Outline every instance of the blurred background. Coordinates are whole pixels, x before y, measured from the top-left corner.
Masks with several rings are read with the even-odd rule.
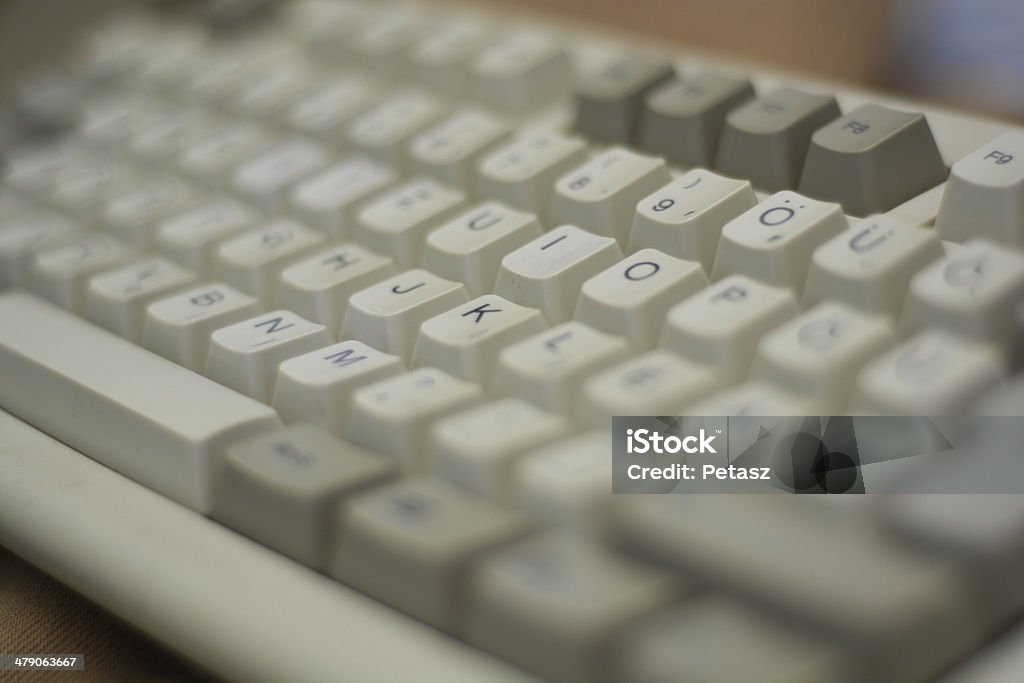
[[[824,78],[899,93],[1005,119],[1024,121],[1024,0],[628,0],[478,0],[490,4],[504,4],[662,40]],[[13,77],[61,58],[85,28],[134,0],[0,0],[0,93],[8,89]],[[204,3],[193,0],[162,0],[155,2],[171,12]]]

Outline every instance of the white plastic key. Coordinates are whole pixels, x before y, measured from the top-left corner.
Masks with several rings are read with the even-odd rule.
[[[370,83],[363,79],[353,76],[344,76],[328,82],[294,103],[289,109],[285,117],[285,123],[294,131],[337,148],[342,148],[347,145],[343,135],[344,126],[349,121],[366,110],[376,102],[378,97]]]
[[[0,317],[25,323],[0,327],[0,363],[4,368],[4,381],[0,383],[0,406],[68,445],[149,488],[202,513],[209,513],[214,474],[226,444],[280,424],[272,410],[157,356],[24,292],[0,293]],[[75,353],[68,353],[68,344],[74,345]]]
[[[577,401],[584,384],[589,377],[600,369],[625,360],[628,348],[623,339],[598,332],[578,322],[570,322],[552,328],[508,347],[501,355],[494,381],[494,390],[498,395],[522,398],[553,412],[572,415],[578,407]]]
[[[744,276],[730,276],[675,306],[668,313],[660,341],[660,347],[672,351],[697,362],[715,367],[726,384],[738,382],[746,376],[760,338],[770,330],[796,315],[798,310],[795,300],[788,290],[769,286]]]
[[[389,6],[386,11],[369,13],[357,32],[352,37],[347,49],[361,66],[378,78],[389,81],[408,78],[411,74],[412,66],[408,54],[415,40],[419,37],[428,18],[418,11],[414,5],[397,5]]]
[[[440,102],[433,97],[419,90],[405,90],[394,94],[352,119],[345,127],[345,141],[356,150],[379,160],[403,172],[410,171],[410,161],[407,150],[407,144],[415,135],[440,118],[444,111]]]
[[[258,313],[259,309],[257,300],[222,283],[208,283],[154,302],[148,307],[142,333],[142,345],[159,354],[200,374],[205,366],[210,335],[217,329],[248,318]]]
[[[146,309],[150,303],[187,287],[195,281],[195,274],[179,265],[162,257],[150,257],[95,276],[88,283],[84,313],[86,318],[137,344],[141,338]]]
[[[863,365],[877,357],[893,343],[891,327],[884,317],[864,314],[843,304],[830,302],[818,305],[766,335],[759,345],[752,372],[752,376],[772,382],[790,391],[807,394],[816,400],[822,414],[832,414],[843,409],[850,398],[855,378]]]
[[[237,195],[269,212],[277,211],[283,206],[289,190],[298,182],[327,166],[330,156],[320,147],[313,143],[303,140],[286,140],[238,166],[232,173],[230,187]]]
[[[240,234],[222,242],[217,249],[215,271],[218,277],[230,284],[257,296],[265,307],[273,306],[281,272],[284,268],[308,255],[326,240],[323,234],[286,219],[281,219]]]
[[[469,72],[469,62],[485,45],[489,35],[485,23],[467,13],[458,15],[427,32],[413,48],[409,55],[419,79],[429,87],[450,96],[468,99],[474,95],[472,82]]]
[[[84,307],[87,282],[92,275],[124,264],[137,257],[137,251],[122,241],[102,233],[82,233],[67,244],[39,253],[31,266],[28,285],[31,290],[80,315]]]
[[[595,235],[570,225],[556,228],[505,256],[495,284],[495,293],[523,305],[541,309],[552,324],[571,319],[583,282],[622,259],[622,253],[614,238]]]
[[[229,188],[234,171],[237,167],[272,148],[276,144],[278,137],[272,130],[255,124],[242,123],[235,125],[229,125],[183,148],[176,161],[178,167],[184,175],[209,187],[218,188]]]
[[[972,240],[959,249],[952,250],[946,257],[922,270],[912,279],[901,323],[903,332],[908,333],[928,327],[934,327],[977,340],[1006,345],[1011,356],[1022,350],[1013,319],[1015,309],[1024,296],[1024,255],[985,240]]]
[[[791,393],[775,385],[760,381],[751,381],[736,386],[713,395],[706,399],[692,404],[686,409],[685,414],[695,416],[806,416],[818,411],[816,403],[808,397]]]
[[[108,199],[100,210],[100,225],[141,250],[153,249],[157,229],[161,220],[174,214],[184,212],[199,205],[204,199],[198,189],[171,176],[158,175],[153,177],[142,184],[123,193],[118,193]]]
[[[427,178],[416,178],[393,188],[367,204],[360,210],[356,218],[356,239],[369,248],[382,254],[391,255],[400,267],[407,268],[419,265],[426,236],[432,229],[449,220],[466,208],[466,195],[462,192]]]
[[[616,238],[622,247],[628,243],[630,226],[638,201],[670,181],[671,177],[663,159],[636,154],[624,148],[615,147],[602,152],[586,163],[563,176],[554,185],[549,216],[553,225],[570,224],[582,226],[595,233]]]
[[[627,415],[680,415],[686,407],[716,390],[721,384],[715,368],[686,360],[664,350],[657,350],[640,355],[593,376],[584,384],[578,418],[594,428],[611,428],[611,417]]]
[[[541,235],[541,229],[536,216],[518,211],[497,202],[486,202],[470,209],[430,232],[427,237],[423,257],[423,267],[449,279],[464,282],[471,295],[478,296],[492,291],[504,256]]]
[[[635,349],[649,350],[657,343],[667,312],[675,303],[696,293],[708,284],[706,275],[698,262],[680,260],[653,249],[645,249],[635,253],[618,263],[586,281],[583,285],[576,309],[575,319],[599,330],[626,338]]]
[[[412,357],[411,367],[429,366],[438,368],[454,376],[489,387],[502,349],[547,328],[544,318],[539,310],[518,305],[493,294],[487,294],[425,321],[421,326]]]
[[[28,284],[31,267],[35,254],[58,247],[74,239],[81,227],[58,213],[42,210],[20,209],[0,218],[0,284],[23,286]]]
[[[96,221],[104,204],[107,199],[136,185],[143,177],[138,166],[112,153],[104,152],[93,152],[74,157],[54,174],[52,185],[48,189],[48,200],[67,213],[87,222]]]
[[[473,108],[458,111],[414,137],[409,144],[412,172],[429,176],[472,195],[476,192],[475,183],[475,168],[478,160],[509,136],[512,129],[498,117],[480,109]]]
[[[502,399],[497,401],[467,410],[440,421],[432,431],[431,461],[431,473],[477,494],[505,503],[509,501],[512,472],[519,458],[528,452],[567,435],[569,431],[569,423],[565,418],[539,409],[521,399]]]
[[[340,513],[340,526],[329,572],[331,576],[409,615],[444,631],[461,632],[466,605],[467,577],[476,559],[501,545],[525,535],[531,529],[526,520],[517,513],[466,493],[439,479],[411,478],[351,499],[344,504]],[[383,563],[389,571],[379,570]]]
[[[902,309],[906,291],[913,276],[924,267],[943,256],[942,246],[932,230],[907,225],[896,219],[883,215],[864,219],[815,250],[802,301],[802,306],[807,307],[826,300],[838,300],[870,313],[880,313],[896,318]]]
[[[870,414],[916,415],[965,415],[973,402],[1001,380],[1006,368],[1005,360],[998,348],[986,343],[967,340],[939,330],[929,330],[917,334],[867,365],[858,376],[856,397],[851,407],[859,412]]]
[[[724,177],[704,169],[693,169],[637,202],[630,232],[629,252],[650,247],[680,258],[699,262],[707,273],[711,272],[722,228],[726,223],[757,204],[757,198],[748,181]]]
[[[311,568],[326,572],[336,524],[337,507],[346,498],[387,482],[397,474],[397,466],[389,459],[360,449],[308,424],[296,424],[234,444],[225,452],[222,472],[215,491],[212,518]]]
[[[293,311],[306,318],[324,324],[332,334],[339,331],[350,296],[398,272],[393,260],[352,243],[346,243],[319,251],[309,258],[289,266],[282,271],[276,300],[280,306]]]
[[[518,209],[538,215],[545,225],[552,225],[548,212],[553,184],[563,175],[584,162],[587,157],[586,146],[581,139],[562,135],[542,129],[525,130],[512,140],[496,148],[478,163],[477,194],[500,201]]]
[[[212,136],[223,132],[228,126],[204,109],[174,108],[157,115],[136,130],[127,143],[127,150],[141,160],[162,165],[169,158],[175,157],[184,150]]]
[[[363,205],[394,184],[399,178],[395,170],[377,162],[363,157],[352,157],[308,178],[292,188],[288,198],[288,211],[305,224],[324,230],[334,237],[346,239],[353,237],[356,216]]]
[[[529,28],[513,29],[474,57],[470,67],[478,97],[493,108],[516,115],[551,104],[563,96],[569,83],[570,71],[568,59],[559,40],[543,31]]]
[[[980,237],[1009,246],[1024,248],[1024,133],[1016,131],[1003,134],[957,162],[951,168],[934,228],[941,239],[958,242]]]
[[[320,83],[315,68],[303,58],[281,60],[262,72],[261,77],[244,84],[233,96],[229,105],[233,112],[244,118],[268,120],[275,123],[284,118],[289,107],[298,99],[319,87]]]
[[[802,291],[813,252],[820,245],[837,235],[849,226],[839,204],[813,200],[790,191],[781,191],[723,226],[712,272],[713,279],[717,280],[732,274],[746,274],[770,284],[787,287],[798,293]]]
[[[609,430],[595,430],[555,442],[531,452],[519,460],[513,474],[512,497],[514,505],[542,524],[561,527],[577,531],[593,532],[602,528],[606,503],[611,498],[612,482],[612,438]]]
[[[405,369],[401,359],[393,355],[383,353],[358,341],[344,341],[285,360],[280,364],[275,384],[272,405],[286,422],[308,421],[339,436],[345,436],[348,432],[352,409],[352,397],[356,390],[373,383],[399,374]]]
[[[340,339],[358,339],[381,351],[397,355],[407,362],[411,359],[415,343],[421,324],[428,319],[469,300],[468,292],[461,283],[443,279],[423,270],[415,269],[401,273],[352,295],[342,324]]]
[[[333,340],[322,325],[308,321],[285,309],[264,314],[218,329],[212,334],[204,372],[206,376],[264,403],[271,402],[279,364],[287,359],[327,345]]]
[[[348,436],[354,443],[399,459],[407,471],[422,471],[426,469],[429,452],[429,433],[436,421],[465,409],[481,401],[483,394],[477,385],[457,379],[435,368],[422,368],[365,386],[355,393],[352,400],[353,413]]]
[[[161,221],[156,230],[155,243],[158,251],[193,270],[202,277],[212,276],[217,248],[226,239],[255,226],[261,221],[259,214],[245,205],[231,199],[217,199],[179,215],[168,217]]]

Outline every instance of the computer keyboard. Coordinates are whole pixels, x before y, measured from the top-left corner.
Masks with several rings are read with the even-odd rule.
[[[612,494],[612,415],[1024,415],[1024,219],[1024,128],[776,73],[488,7],[298,0],[259,12],[175,17],[133,9],[96,31],[62,70],[24,84],[0,195],[0,542],[216,675],[239,681],[602,681],[715,683],[1005,683],[1024,679],[1024,495],[776,496]],[[931,476],[948,492],[981,470],[994,481],[1024,482],[1024,465],[983,434]]]

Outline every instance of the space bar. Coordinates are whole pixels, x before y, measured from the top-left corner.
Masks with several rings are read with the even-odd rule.
[[[219,456],[228,442],[280,424],[275,411],[88,323],[33,295],[14,291],[0,294],[0,407],[92,458],[162,494],[204,514],[209,513],[213,477]]]

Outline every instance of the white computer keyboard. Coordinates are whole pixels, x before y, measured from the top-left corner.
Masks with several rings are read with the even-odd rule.
[[[959,415],[987,405],[1024,416],[1024,386],[1011,381],[1024,353],[1024,129],[706,58],[490,9],[312,0],[285,4],[278,16],[232,30],[142,13],[120,17],[94,34],[62,72],[25,86],[19,110],[22,137],[7,150],[0,194],[0,444],[0,542],[222,678],[244,681],[553,681],[866,683],[1006,683],[1023,680],[1024,496],[908,497],[612,495],[609,424],[612,415]],[[1024,480],[1024,466],[995,457],[1002,478]],[[974,464],[990,462],[984,442],[975,445]],[[971,472],[952,467],[947,491]]]

